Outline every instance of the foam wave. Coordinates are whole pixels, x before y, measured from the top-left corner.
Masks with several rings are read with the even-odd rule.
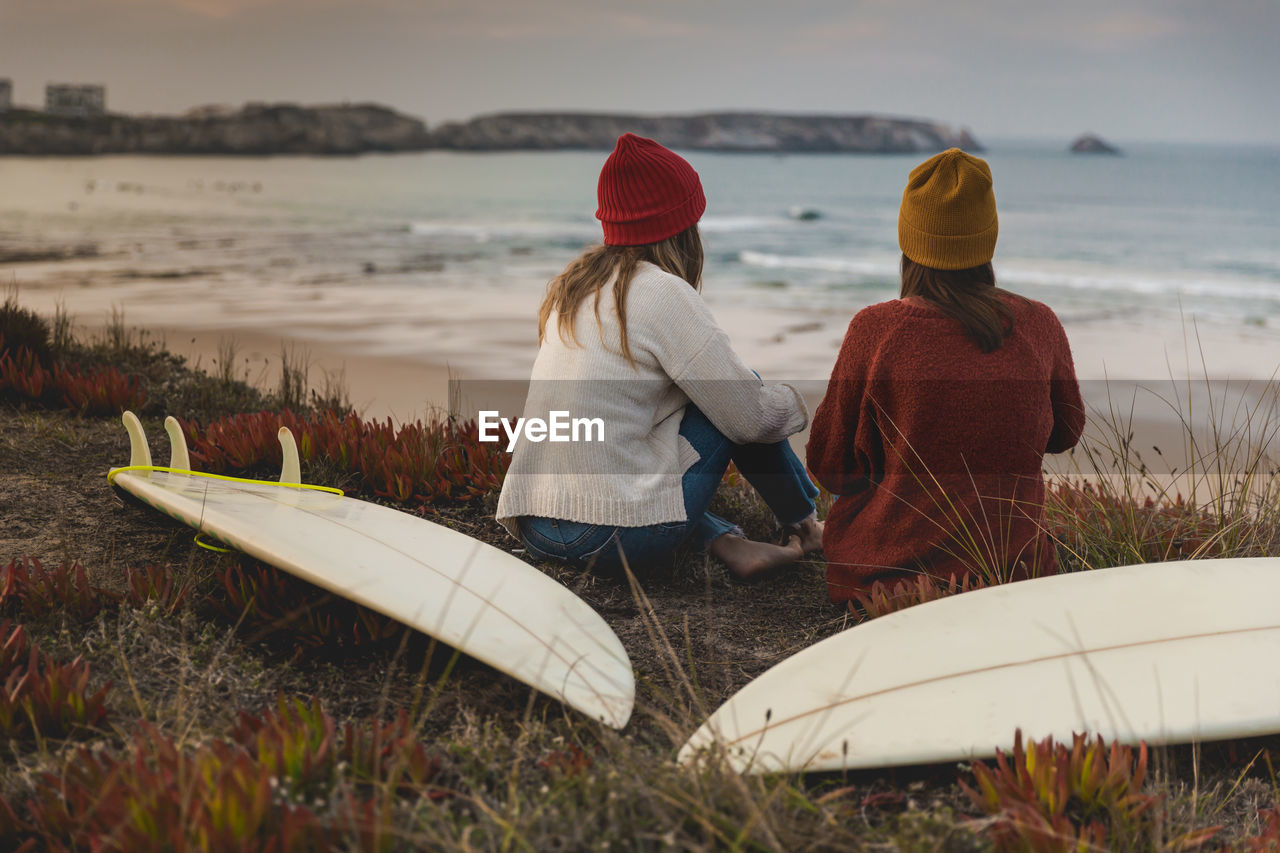
[[[742,231],[774,229],[782,225],[787,224],[791,221],[780,217],[741,216],[704,216],[698,223],[699,230],[708,233],[726,233]]]
[[[1019,263],[1004,264],[996,263],[997,278],[1004,283],[1085,291],[1123,292],[1136,295],[1169,296],[1180,295],[1226,299],[1280,301],[1280,286],[1275,282],[1249,277],[1234,276],[1218,278],[1191,277],[1184,274],[1149,272],[1127,272],[1068,270],[1057,270],[1029,267]]]
[[[1232,273],[1275,278],[1280,281],[1280,251],[1268,250],[1250,250],[1236,254],[1216,253],[1205,256],[1205,261],[1213,267]]]
[[[869,276],[895,276],[898,271],[898,260],[859,259],[828,256],[794,256],[760,252],[752,250],[745,250],[737,253],[737,260],[745,265],[774,269],[791,269],[848,273]]]
[[[1153,271],[1130,271],[1074,269],[1055,269],[1051,267],[1031,266],[1033,262],[1019,261],[1004,263],[996,261],[997,280],[1015,287],[1054,288],[1082,291],[1122,292],[1133,295],[1174,296],[1178,295],[1258,301],[1280,301],[1280,283],[1264,277],[1225,274],[1219,277],[1191,276],[1184,273],[1163,274]],[[737,253],[736,259],[744,265],[772,269],[783,269],[841,273],[870,277],[895,278],[898,273],[898,261],[874,258],[859,259],[833,256],[795,256],[746,250]]]
[[[408,230],[414,235],[432,237],[455,237],[481,242],[499,239],[528,239],[551,240],[556,238],[589,240],[599,237],[599,225],[595,223],[567,222],[463,223],[419,221],[409,223]],[[707,216],[698,221],[699,229],[705,233],[729,233],[759,230],[771,230],[792,223],[787,218],[751,216]]]
[[[497,223],[411,222],[408,231],[417,236],[467,238],[479,243],[497,239],[530,239],[549,240],[559,238],[580,238],[587,241],[598,236],[598,226],[585,223],[544,223],[538,222]]]

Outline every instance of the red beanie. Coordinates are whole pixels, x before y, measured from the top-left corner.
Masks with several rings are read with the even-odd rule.
[[[667,239],[696,224],[707,206],[698,174],[686,160],[654,141],[631,133],[620,136],[599,177],[597,217],[602,223],[605,244],[619,246],[643,245]]]

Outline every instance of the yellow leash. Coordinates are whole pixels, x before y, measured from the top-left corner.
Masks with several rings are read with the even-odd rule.
[[[110,469],[107,476],[108,482],[113,485],[117,474],[135,471],[147,471],[162,472],[208,478],[223,481],[288,488],[306,489],[325,492],[345,496],[345,491],[336,488],[310,484],[288,483],[235,477],[162,466],[155,466],[132,465]]]
[[[200,477],[230,482],[320,491],[342,496],[346,495],[341,489],[310,484],[288,483],[235,477],[155,465],[132,465],[109,469],[107,477],[109,484],[113,485],[117,474],[136,471],[161,472]],[[229,553],[235,550],[214,545],[202,540],[200,532],[194,536],[195,545],[219,553]]]
[[[200,547],[218,553],[232,553],[235,549],[222,547],[211,544],[202,539],[203,533],[197,533],[193,538],[194,543]]]

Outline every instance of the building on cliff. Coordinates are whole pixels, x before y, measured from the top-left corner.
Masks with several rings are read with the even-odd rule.
[[[48,114],[64,116],[97,116],[105,113],[105,87],[100,85],[80,85],[48,84],[46,88],[46,99],[45,110]]]
[[[12,104],[12,81],[6,78],[0,78],[0,112],[4,112],[10,109]]]

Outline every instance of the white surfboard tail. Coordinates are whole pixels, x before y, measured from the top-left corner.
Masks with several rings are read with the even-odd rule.
[[[132,470],[114,469],[112,482],[152,507],[253,557],[443,641],[515,679],[556,698],[608,726],[625,727],[634,706],[635,678],[625,647],[602,617],[570,590],[516,556],[450,528],[392,508],[344,496],[336,490],[302,484],[298,444],[288,428],[278,429],[282,460],[279,483],[193,472],[181,424],[172,417],[165,421],[172,453],[170,470],[154,471],[142,423],[130,412],[122,419],[130,437]]]

